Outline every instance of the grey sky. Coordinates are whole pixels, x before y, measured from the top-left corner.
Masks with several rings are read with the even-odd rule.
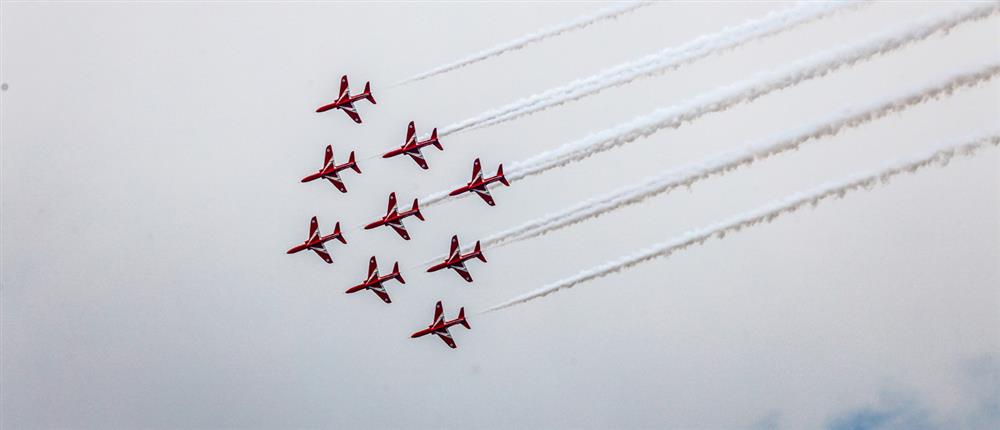
[[[387,269],[397,260],[405,269],[445,250],[453,233],[468,245],[483,236],[649,176],[668,166],[694,161],[849,106],[886,96],[1000,55],[1000,18],[991,18],[724,112],[495,191],[496,208],[467,198],[428,209],[426,222],[409,221],[410,243],[386,229],[358,232],[355,227],[383,215],[390,190],[403,202],[468,181],[473,158],[481,157],[486,172],[752,74],[951,6],[941,3],[877,4],[816,22],[673,71],[507,123],[442,138],[445,151],[427,150],[429,172],[404,159],[361,160],[363,175],[345,174],[349,194],[298,179],[320,167],[324,147],[331,143],[340,162],[353,150],[363,159],[401,144],[408,120],[424,131],[791,4],[787,3],[663,3],[443,75],[388,90],[385,85],[483,48],[603,7],[602,3],[537,4],[140,3],[2,3],[0,148],[2,323],[0,426],[6,428],[513,428],[816,428],[887,415],[882,425],[989,428],[1000,421],[1000,396],[980,382],[998,379],[1000,345],[1000,152],[991,150],[828,204],[508,310],[469,319],[473,330],[452,330],[460,349],[452,351],[436,339],[407,337],[430,322],[435,300],[443,300],[448,318],[462,306],[474,312],[552,281],[755,206],[1000,123],[1000,83],[993,81],[740,170],[552,234],[487,252],[489,263],[470,263],[473,285],[448,272],[404,271],[407,285],[390,284],[391,306],[365,292],[347,296],[342,291],[362,280],[371,254]],[[304,240],[311,215],[318,215],[324,232],[341,220],[349,245],[331,245],[335,264],[283,251]],[[371,79],[378,105],[358,104],[365,123],[357,126],[339,112],[312,112],[333,97],[345,72],[355,92]]]

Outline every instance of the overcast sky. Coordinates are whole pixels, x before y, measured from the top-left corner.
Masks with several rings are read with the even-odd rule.
[[[389,191],[403,202],[467,182],[473,159],[481,157],[486,173],[544,151],[770,68],[955,6],[934,2],[881,3],[850,11],[585,99],[500,125],[441,138],[446,151],[425,150],[431,170],[421,171],[410,159],[368,159],[402,143],[409,120],[422,132],[792,4],[788,3],[661,3],[446,74],[392,89],[388,84],[503,41],[599,9],[603,3],[378,4],[302,3],[5,3],[0,31],[2,228],[2,347],[0,424],[4,429],[73,428],[998,428],[1000,419],[1000,151],[996,148],[865,191],[516,307],[480,316],[477,311],[587,268],[800,190],[927,149],[959,136],[1000,123],[1000,81],[977,86],[739,170],[548,235],[486,252],[489,263],[470,262],[471,285],[450,271],[427,273],[413,266],[446,250],[452,233],[466,243],[659,172],[1000,57],[1000,16],[969,24],[917,44],[553,171],[493,190],[496,208],[474,198],[447,202],[426,210],[427,222],[408,219],[409,243],[388,229],[356,230],[383,215]],[[349,74],[355,93],[370,79],[378,105],[357,104],[365,123],[357,126],[341,112],[313,113],[336,96],[341,74]],[[313,214],[326,232],[340,220],[349,244],[329,244],[335,263],[284,251],[304,240]],[[349,193],[343,195],[324,182],[298,183],[320,167],[328,143],[340,162],[356,150],[364,174],[343,173]],[[407,337],[431,322],[435,301],[443,300],[448,319],[466,306],[472,330],[453,329],[457,351],[432,338]],[[362,281],[372,254],[386,271],[399,260],[407,284],[387,283],[392,305],[367,292],[345,295],[342,291]]]

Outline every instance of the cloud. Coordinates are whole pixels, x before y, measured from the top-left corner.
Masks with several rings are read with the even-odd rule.
[[[876,404],[862,406],[847,410],[836,415],[828,421],[827,430],[897,430],[952,429],[958,428],[978,430],[995,429],[1000,428],[1000,357],[993,355],[984,355],[966,361],[962,364],[957,384],[960,400],[954,409],[934,405],[913,392],[903,392],[897,391],[883,394]]]
[[[895,397],[884,404],[873,406],[867,406],[850,410],[840,414],[832,419],[827,427],[830,430],[891,430],[895,429],[904,430],[938,429],[942,427],[932,422],[929,411],[918,401],[908,398],[901,399]]]

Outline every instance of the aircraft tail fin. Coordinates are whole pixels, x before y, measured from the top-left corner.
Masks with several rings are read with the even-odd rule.
[[[438,149],[443,151],[443,147],[440,143],[438,139],[437,130],[437,128],[433,128],[431,134],[430,139],[433,145]]]
[[[499,177],[499,181],[505,185],[506,186],[510,186],[510,185],[507,179],[505,178],[502,164],[499,164],[497,172],[497,176]]]
[[[467,329],[471,329],[471,327],[467,321],[465,317],[464,311],[464,307],[461,307],[457,319],[459,320],[460,324],[464,326]]]
[[[411,210],[413,211],[415,216],[420,220],[423,221],[425,220],[423,216],[420,211],[418,204],[418,199],[414,199]]]
[[[487,262],[486,258],[485,257],[482,252],[481,247],[480,241],[477,241],[475,245],[474,252],[475,253],[477,258],[481,260],[483,262]]]
[[[366,82],[366,84],[364,88],[364,94],[366,99],[373,104],[377,104],[371,92],[370,86],[370,82]]]
[[[347,242],[342,233],[340,228],[340,224],[338,221],[335,226],[333,234],[335,238],[342,242],[343,244],[347,244]]]
[[[404,279],[401,275],[399,271],[399,266],[397,261],[396,263],[394,263],[393,269],[391,275],[396,279],[402,284],[406,283]]]
[[[354,151],[353,150],[350,154],[348,163],[353,170],[360,174],[362,172],[357,164]]]

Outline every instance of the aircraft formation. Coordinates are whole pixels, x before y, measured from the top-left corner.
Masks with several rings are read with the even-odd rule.
[[[342,193],[347,193],[348,189],[340,173],[351,170],[360,175],[362,171],[358,164],[354,151],[350,152],[347,163],[335,164],[333,145],[327,145],[322,166],[318,171],[301,178],[302,184],[324,178]],[[429,139],[421,141],[417,138],[415,124],[410,120],[402,146],[382,154],[382,158],[390,158],[406,154],[422,169],[430,169],[422,149],[431,146],[443,151],[443,147],[438,138],[437,129],[432,129]],[[292,254],[307,250],[312,251],[328,264],[333,264],[333,259],[325,244],[336,239],[346,245],[347,241],[341,230],[340,222],[336,222],[332,234],[324,235],[320,232],[317,216],[312,216],[307,239],[286,252]],[[396,192],[391,192],[388,198],[388,205],[385,215],[378,220],[364,226],[365,231],[384,226],[391,227],[403,240],[411,240],[403,223],[404,219],[411,217],[425,221],[416,198],[408,210],[400,210],[397,205]],[[356,107],[357,102],[365,100],[376,105],[370,82],[366,82],[363,92],[353,97],[350,93],[348,77],[344,75],[341,80],[339,95],[335,100],[316,109],[317,113],[333,110],[341,110],[356,123],[361,124],[363,120]],[[372,256],[369,261],[368,274],[363,282],[347,289],[345,293],[350,294],[364,290],[369,290],[385,303],[393,303],[385,287],[386,282],[395,281],[405,284],[397,261],[388,275],[380,276],[376,257]],[[428,268],[426,272],[434,272],[445,268],[453,270],[469,283],[474,281],[464,262],[474,259],[487,263],[478,240],[472,252],[461,254],[458,236],[451,237],[450,252],[445,260]],[[476,158],[473,164],[472,178],[467,184],[452,191],[449,195],[454,196],[465,193],[473,193],[479,196],[491,207],[496,204],[488,189],[488,185],[497,182],[509,187],[509,183],[504,176],[502,164],[498,166],[496,175],[489,177],[483,176],[480,160]],[[458,348],[448,328],[459,324],[470,330],[462,307],[455,319],[446,321],[443,314],[442,301],[437,301],[432,323],[426,328],[413,333],[412,338],[417,338],[429,334],[435,334],[451,348]]]

